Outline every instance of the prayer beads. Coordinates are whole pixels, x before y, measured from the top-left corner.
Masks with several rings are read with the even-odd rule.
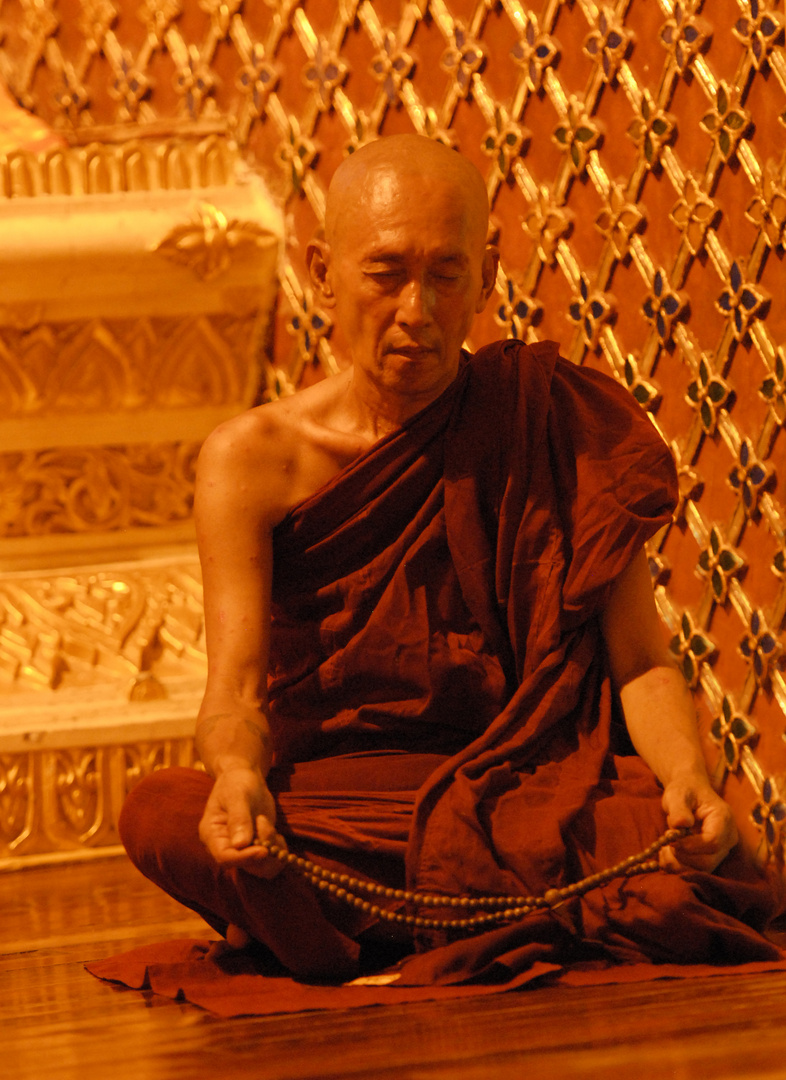
[[[570,900],[617,879],[657,871],[660,865],[655,857],[662,848],[688,835],[691,829],[669,829],[645,850],[607,869],[561,888],[551,888],[541,896],[471,896],[457,897],[395,889],[342,873],[336,873],[267,841],[263,842],[269,853],[298,872],[320,890],[339,900],[382,920],[415,928],[460,930],[471,933],[480,932],[491,927],[516,921],[534,912],[551,910]],[[406,903],[418,908],[460,908],[464,910],[484,909],[483,913],[461,918],[430,918],[408,914],[376,904],[358,894]]]

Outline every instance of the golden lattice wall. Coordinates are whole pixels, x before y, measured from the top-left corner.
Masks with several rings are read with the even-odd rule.
[[[321,224],[326,186],[337,163],[358,144],[377,136],[415,129],[455,145],[479,166],[487,180],[502,257],[496,297],[473,331],[471,345],[505,335],[557,339],[570,360],[608,370],[632,392],[673,447],[679,464],[682,498],[676,520],[651,546],[651,565],[662,615],[674,650],[698,698],[708,757],[761,859],[780,854],[786,806],[786,703],[782,627],[786,610],[783,419],[786,415],[786,324],[784,258],[786,218],[786,64],[782,0],[620,0],[616,3],[498,0],[337,0],[245,0],[0,0],[0,75],[18,101],[76,147],[181,134],[193,140],[226,136],[262,177],[286,214],[287,237],[273,362],[266,369],[263,393],[281,395],[342,365],[341,349],[307,287],[303,259],[306,241]],[[0,158],[0,189],[10,198],[21,181],[8,159]]]

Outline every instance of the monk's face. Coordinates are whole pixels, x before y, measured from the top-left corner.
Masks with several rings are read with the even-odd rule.
[[[382,166],[363,175],[343,197],[328,237],[327,282],[335,320],[355,366],[382,390],[422,398],[434,397],[450,384],[457,374],[461,348],[476,313],[483,310],[493,285],[496,266],[494,254],[486,250],[487,204],[450,173],[433,175]]]

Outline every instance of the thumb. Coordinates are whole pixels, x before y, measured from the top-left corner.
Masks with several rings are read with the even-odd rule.
[[[667,818],[667,823],[670,828],[692,827],[695,823],[695,815],[693,810],[692,801],[689,793],[669,786],[664,792],[662,800],[662,806]]]
[[[235,798],[227,807],[227,829],[231,845],[237,848],[248,846],[253,840],[254,832],[252,816],[246,801],[241,798]]]

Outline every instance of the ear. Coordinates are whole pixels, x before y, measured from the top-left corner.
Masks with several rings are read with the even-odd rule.
[[[312,285],[315,291],[319,295],[322,305],[329,308],[335,304],[335,297],[332,286],[330,270],[331,254],[330,247],[324,239],[314,239],[308,245],[306,251],[306,263]]]
[[[496,246],[487,245],[484,253],[482,267],[482,288],[476,304],[476,313],[483,312],[495,288],[500,255]]]

